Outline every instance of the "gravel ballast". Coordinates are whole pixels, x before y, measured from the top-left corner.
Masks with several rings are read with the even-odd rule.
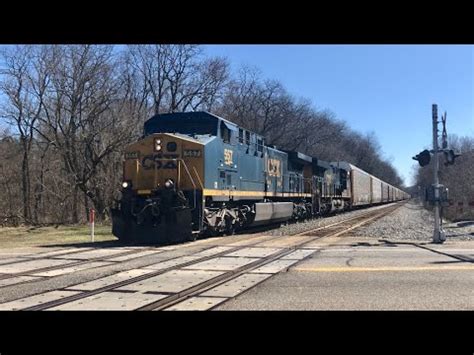
[[[418,201],[412,200],[399,208],[394,212],[366,226],[358,228],[353,234],[359,236],[387,239],[431,241],[433,236],[434,220],[433,212],[426,210]],[[443,221],[443,228],[446,233],[447,240],[474,240],[474,221],[465,221],[452,223],[448,221]]]
[[[342,213],[329,217],[318,218],[302,222],[296,223],[291,223],[287,225],[284,225],[277,229],[272,230],[266,233],[267,235],[280,236],[285,236],[300,233],[314,229],[319,227],[323,227],[328,225],[342,221],[349,218],[356,217],[363,214],[367,213],[367,212],[385,208],[394,204],[390,204],[388,205],[384,205],[367,208],[362,209],[349,212]]]

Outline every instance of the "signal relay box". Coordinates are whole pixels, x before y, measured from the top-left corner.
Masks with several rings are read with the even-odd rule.
[[[432,184],[432,186],[427,187],[425,191],[425,200],[433,204],[436,202],[448,202],[448,188],[447,188],[443,185],[438,185],[439,192],[439,196],[437,199],[435,196],[435,188]]]

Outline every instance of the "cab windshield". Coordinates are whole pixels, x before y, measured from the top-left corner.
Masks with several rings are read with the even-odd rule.
[[[145,122],[144,129],[144,134],[149,135],[155,133],[179,133],[189,135],[203,135],[207,134],[217,136],[217,130],[218,120],[212,116],[204,115],[196,115],[196,113],[189,115],[181,113],[172,114],[158,115]]]

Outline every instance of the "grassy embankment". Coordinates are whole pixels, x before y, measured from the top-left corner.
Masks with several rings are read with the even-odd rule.
[[[76,244],[87,243],[91,243],[90,230],[90,226],[80,225],[78,226],[58,226],[57,228],[53,226],[43,227],[33,227],[29,226],[13,227],[0,227],[0,249],[44,246]],[[113,241],[118,240],[111,234],[111,225],[95,225],[95,242],[100,242]]]

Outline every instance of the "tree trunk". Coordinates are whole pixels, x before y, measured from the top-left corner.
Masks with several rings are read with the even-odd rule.
[[[23,208],[23,217],[25,222],[29,222],[31,217],[31,213],[29,203],[30,190],[29,175],[28,149],[24,138],[22,138],[23,144],[23,148],[22,171],[22,186]]]
[[[87,193],[84,191],[83,197],[84,195],[84,201],[85,213],[87,222],[90,222],[89,217],[89,203]]]
[[[78,210],[78,187],[79,186],[75,185],[73,195],[73,205],[72,218],[72,222],[73,224],[77,224],[79,223]]]

